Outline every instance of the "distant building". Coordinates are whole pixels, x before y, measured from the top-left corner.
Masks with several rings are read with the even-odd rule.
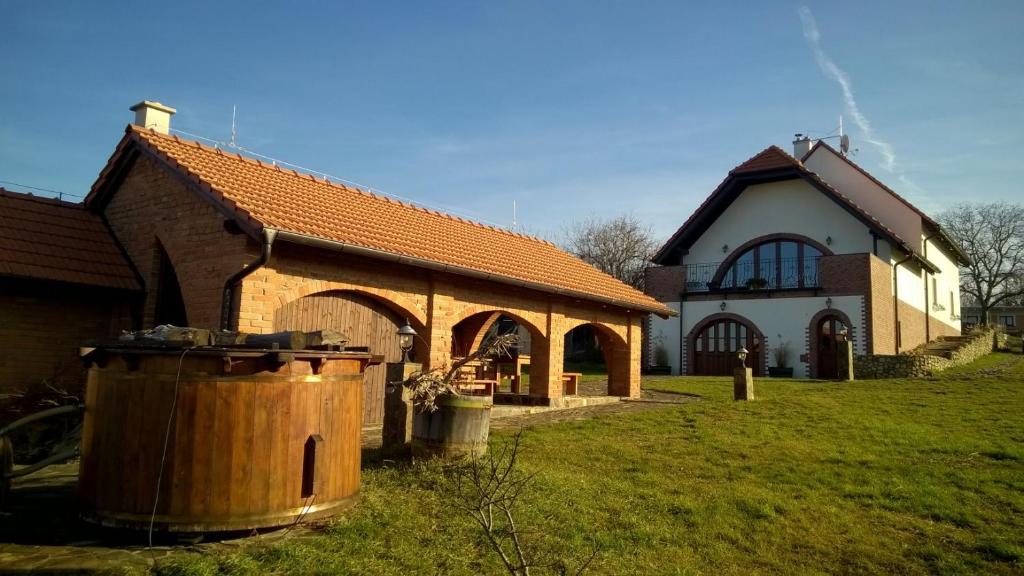
[[[893,354],[905,351],[943,335],[960,334],[959,266],[968,258],[936,222],[827,143],[798,138],[793,156],[773,145],[730,171],[724,180],[657,253],[647,278],[647,292],[679,313],[679,318],[651,320],[648,346],[670,361],[673,373],[698,375],[729,374],[736,363],[736,351],[745,346],[756,375],[778,367],[790,367],[796,377],[835,377],[836,337],[845,328],[859,353]]]

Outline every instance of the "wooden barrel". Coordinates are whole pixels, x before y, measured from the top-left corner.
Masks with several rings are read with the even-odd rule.
[[[472,455],[482,455],[486,452],[489,434],[490,414],[493,403],[491,396],[452,395],[437,400],[438,409],[434,412],[416,411],[413,423],[412,446],[413,453],[421,456],[426,455],[454,457]]]
[[[324,517],[350,506],[358,494],[360,481],[362,380],[365,367],[379,360],[365,353],[298,351],[281,352],[220,349],[171,350],[103,349],[91,353],[82,441],[79,493],[87,520],[104,525],[147,530],[156,504],[154,526],[156,530],[178,532],[234,531],[283,525],[297,520]]]

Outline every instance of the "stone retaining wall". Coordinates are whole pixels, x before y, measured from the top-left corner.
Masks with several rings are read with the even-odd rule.
[[[885,355],[858,355],[855,359],[855,376],[860,379],[907,378],[928,376],[954,366],[966,364],[993,351],[996,337],[992,331],[981,331],[970,334],[974,337],[971,342],[952,352],[950,359],[923,354]]]

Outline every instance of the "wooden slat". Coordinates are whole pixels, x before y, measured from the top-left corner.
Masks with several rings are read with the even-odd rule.
[[[370,298],[350,292],[333,291],[304,297],[279,308],[274,315],[274,330],[292,330],[313,331],[330,329],[345,333],[349,338],[348,346],[367,346],[372,353],[383,355],[387,363],[401,360],[397,329],[404,323],[404,319],[381,303]],[[383,405],[386,366],[382,365],[368,367],[364,378],[363,391],[363,425],[380,424],[383,420]]]

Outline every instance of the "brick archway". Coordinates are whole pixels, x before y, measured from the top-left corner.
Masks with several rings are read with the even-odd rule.
[[[743,316],[732,313],[721,312],[710,315],[704,318],[693,327],[686,337],[686,374],[695,376],[695,341],[702,332],[713,323],[725,320],[731,320],[743,325],[751,332],[753,336],[759,339],[760,344],[757,353],[759,357],[757,361],[760,374],[766,374],[768,366],[766,350],[766,339],[754,322]],[[747,365],[751,365],[750,360]]]
[[[276,294],[275,301],[278,308],[303,297],[325,292],[334,291],[350,292],[369,297],[384,304],[397,313],[410,320],[411,324],[419,331],[427,322],[426,312],[413,300],[396,291],[392,290],[350,283],[313,279],[308,279]]]
[[[628,341],[610,327],[600,322],[574,321],[567,324],[562,336],[563,340],[573,330],[585,326],[592,327],[602,353],[608,379],[607,384],[607,395],[612,396],[629,396],[630,385],[629,381],[630,375],[630,349]],[[563,349],[563,363],[565,357]]]
[[[832,308],[821,310],[814,315],[809,322],[806,334],[806,349],[808,361],[809,378],[819,378],[818,371],[819,364],[817,347],[815,346],[818,326],[822,320],[830,316],[834,316],[841,320],[848,329],[848,336],[851,342],[855,342],[856,330],[847,314],[838,309]]]

